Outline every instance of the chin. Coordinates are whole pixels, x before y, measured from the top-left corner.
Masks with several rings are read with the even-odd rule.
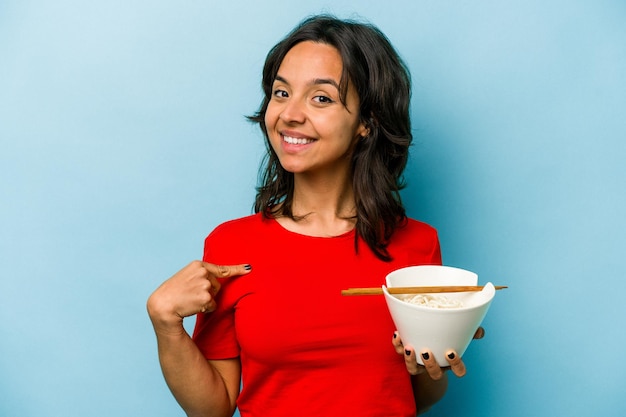
[[[286,165],[281,164],[282,168],[286,171],[292,174],[295,174],[304,172],[305,170],[302,169],[302,168]]]
[[[300,164],[296,163],[291,163],[287,161],[280,160],[280,164],[283,169],[288,172],[294,174],[303,172],[307,169]]]

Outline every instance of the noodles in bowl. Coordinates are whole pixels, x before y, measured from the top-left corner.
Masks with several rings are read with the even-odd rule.
[[[405,302],[412,304],[419,305],[432,308],[460,308],[464,306],[464,304],[461,300],[457,299],[450,298],[442,295],[426,294],[418,294],[414,295],[400,295],[396,297]]]

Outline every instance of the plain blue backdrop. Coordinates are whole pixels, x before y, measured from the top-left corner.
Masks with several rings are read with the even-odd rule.
[[[439,229],[445,264],[477,271],[480,281],[510,286],[498,294],[485,321],[487,337],[472,344],[465,355],[468,376],[452,380],[446,398],[431,411],[429,416],[621,416],[626,415],[624,350],[626,220],[626,2],[616,0],[494,1],[236,1],[4,0],[0,10],[0,416],[38,417],[183,416],[161,377],[152,329],[144,309],[147,296],[165,279],[188,262],[201,256],[204,236],[219,222],[251,213],[258,166],[263,150],[261,134],[243,118],[255,111],[260,99],[260,72],[267,50],[306,15],[324,10],[345,17],[361,17],[378,25],[391,39],[412,70],[414,85],[412,108],[415,140],[403,195],[409,214]]]

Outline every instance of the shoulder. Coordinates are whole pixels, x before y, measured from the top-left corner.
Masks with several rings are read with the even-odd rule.
[[[230,259],[233,257],[237,258],[238,254],[245,254],[259,248],[259,244],[268,233],[266,231],[270,223],[259,214],[252,215],[227,221],[219,225],[205,238],[204,245],[204,256],[203,260],[221,263],[240,263],[238,259]]]
[[[253,234],[261,228],[266,227],[267,222],[260,213],[255,214],[235,219],[229,220],[220,224],[207,236],[206,240],[222,240],[234,237],[240,240],[244,233],[249,234]]]
[[[420,264],[441,264],[441,253],[439,240],[437,230],[429,224],[413,219],[408,218],[395,232],[391,239],[389,246],[389,251],[393,257],[403,258],[404,253],[409,264],[415,265]]]
[[[263,219],[260,213],[254,214],[238,218],[226,221],[218,225],[210,234],[218,234],[226,231],[242,229],[242,228],[257,227],[262,223],[263,223]]]

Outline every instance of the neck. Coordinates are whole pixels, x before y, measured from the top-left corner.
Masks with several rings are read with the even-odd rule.
[[[347,181],[330,181],[319,183],[314,183],[303,181],[296,177],[295,181],[293,205],[292,210],[295,215],[303,216],[312,213],[318,213],[328,215],[333,215],[339,217],[351,217],[355,215],[355,205],[352,184]]]
[[[340,181],[331,178],[327,181],[312,181],[297,175],[294,179],[294,195],[292,209],[295,221],[285,217],[280,218],[280,223],[288,229],[302,234],[314,236],[336,236],[347,232],[353,229],[356,223],[356,210],[353,191],[351,182],[346,180]]]

